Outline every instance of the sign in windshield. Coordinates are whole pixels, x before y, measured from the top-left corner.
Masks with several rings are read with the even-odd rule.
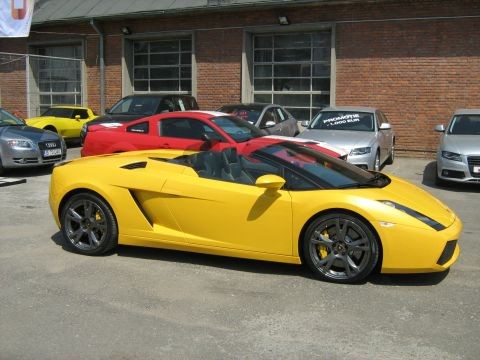
[[[372,113],[356,112],[347,112],[343,111],[335,112],[320,112],[315,119],[314,119],[309,127],[311,129],[336,130],[366,131],[374,131],[374,117]]]

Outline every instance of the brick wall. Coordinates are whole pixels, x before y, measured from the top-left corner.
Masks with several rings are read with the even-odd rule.
[[[197,99],[202,109],[214,109],[225,103],[241,101],[241,62],[244,28],[250,26],[277,25],[277,15],[287,14],[292,24],[335,23],[336,47],[336,104],[374,106],[383,110],[395,128],[397,135],[397,148],[402,152],[417,156],[430,155],[435,151],[438,135],[432,130],[435,124],[446,122],[454,109],[462,107],[480,107],[480,45],[480,2],[475,0],[455,1],[437,0],[371,1],[350,4],[289,6],[251,11],[213,12],[201,14],[154,17],[113,21],[101,23],[106,35],[106,108],[122,96],[121,64],[122,40],[119,27],[127,24],[135,34],[170,31],[193,31],[195,35],[195,50],[197,70]],[[88,23],[72,25],[36,28],[27,41],[31,43],[79,38],[86,40],[87,104],[100,113],[98,36]],[[5,67],[0,66],[1,105],[9,109],[21,107],[26,112],[25,76],[21,70],[5,71]],[[25,39],[0,39],[0,51],[25,53],[27,48]]]

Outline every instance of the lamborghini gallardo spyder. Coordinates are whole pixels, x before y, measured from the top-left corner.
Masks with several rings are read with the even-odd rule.
[[[260,139],[239,150],[227,148],[219,152],[199,152],[183,150],[161,150],[139,151],[77,159],[55,167],[51,179],[49,202],[55,219],[62,232],[68,247],[82,254],[97,255],[110,251],[119,244],[163,248],[227,256],[307,265],[318,278],[339,283],[359,282],[376,269],[384,273],[408,273],[445,271],[457,260],[460,251],[457,243],[463,225],[453,211],[425,191],[399,178],[376,172],[369,172],[301,144],[292,142],[264,143]]]

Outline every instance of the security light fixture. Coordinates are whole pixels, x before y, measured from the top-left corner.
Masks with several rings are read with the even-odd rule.
[[[278,16],[278,20],[280,25],[290,25],[290,21],[287,16]]]
[[[129,27],[128,26],[125,26],[121,27],[121,32],[125,35],[130,35],[132,33]]]

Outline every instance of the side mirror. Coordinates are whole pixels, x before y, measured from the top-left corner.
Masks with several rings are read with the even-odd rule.
[[[75,115],[74,119],[77,121],[81,120],[80,119],[80,115]]]
[[[307,128],[309,125],[310,121],[306,120],[305,120],[301,122],[301,126],[305,128]]]
[[[276,125],[276,123],[275,122],[270,120],[271,121],[267,121],[262,128],[270,128]]]
[[[258,187],[268,189],[278,190],[282,188],[285,183],[285,179],[279,176],[271,174],[261,176],[256,180],[255,185]]]
[[[392,128],[391,125],[392,124],[386,123],[382,123],[379,128],[381,130],[388,130]]]
[[[211,148],[214,145],[222,141],[222,139],[219,134],[213,133],[208,134],[203,132],[199,138],[205,142],[203,146],[206,149],[201,149],[203,150]]]
[[[445,127],[442,123],[441,125],[436,125],[434,129],[437,132],[445,132]]]

